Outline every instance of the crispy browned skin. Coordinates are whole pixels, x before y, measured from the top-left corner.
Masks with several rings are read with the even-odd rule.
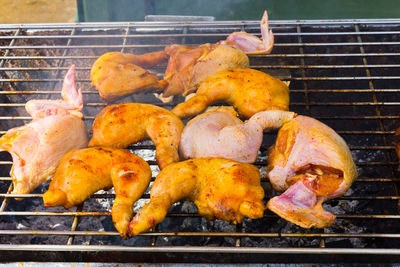
[[[182,121],[175,115],[171,112],[163,108],[151,104],[131,103],[110,105],[104,108],[96,117],[92,128],[93,132],[93,136],[89,143],[89,147],[98,146],[103,146],[121,148],[125,148],[132,144],[136,143],[149,137],[156,146],[156,159],[160,169],[173,162],[179,161],[178,148],[183,125]]]
[[[113,52],[107,53],[99,57],[92,66],[90,75],[91,83],[99,92],[101,98],[105,101],[110,101],[124,96],[130,94],[141,91],[159,91],[164,89],[167,84],[163,81],[160,81],[155,75],[140,67],[149,67],[158,64],[167,58],[165,52],[161,51],[140,55],[129,54],[127,53]]]
[[[210,220],[217,218],[235,223],[241,223],[245,216],[253,219],[262,218],[265,207],[262,202],[264,195],[264,191],[260,184],[260,177],[258,168],[250,164],[235,161],[221,158],[199,158],[171,164],[161,171],[157,177],[152,187],[150,202],[143,207],[135,216],[129,225],[129,235],[135,235],[144,232],[162,221],[165,217],[172,204],[181,200],[187,200],[192,201],[196,204],[199,214]]]
[[[235,69],[222,71],[210,76],[203,81],[197,91],[195,96],[191,98],[187,101],[176,106],[172,111],[176,115],[181,118],[188,118],[200,113],[208,106],[217,102],[225,102],[235,107],[239,114],[245,118],[249,118],[256,113],[261,111],[274,109],[283,110],[288,110],[289,104],[289,88],[281,81],[260,71],[249,69]]]
[[[55,176],[51,182],[48,190],[43,196],[44,205],[48,207],[53,206],[63,206],[67,208],[80,204],[97,191],[101,189],[109,189],[114,184],[116,196],[112,210],[112,217],[115,226],[123,238],[127,238],[127,226],[133,215],[133,205],[142,195],[148,186],[151,178],[151,171],[149,166],[146,161],[135,155],[122,149],[96,147],[71,151],[64,155],[57,169]]]

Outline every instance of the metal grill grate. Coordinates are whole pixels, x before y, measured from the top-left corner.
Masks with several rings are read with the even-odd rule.
[[[319,119],[333,128],[348,142],[356,162],[360,176],[346,195],[327,203],[326,208],[337,215],[337,220],[332,227],[324,229],[302,229],[281,219],[268,211],[261,220],[247,220],[241,225],[231,225],[221,221],[209,222],[197,215],[194,205],[181,202],[173,207],[165,220],[153,231],[125,241],[121,239],[112,224],[110,210],[114,196],[112,191],[98,193],[82,205],[67,211],[62,208],[44,208],[41,198],[48,185],[44,185],[28,195],[10,195],[12,188],[9,172],[12,163],[8,153],[0,152],[0,260],[30,260],[159,261],[234,262],[247,261],[354,261],[356,254],[358,261],[394,260],[400,257],[399,174],[397,170],[397,158],[390,139],[400,122],[400,19],[380,20],[284,21],[270,21],[277,42],[271,55],[250,56],[250,66],[290,82],[292,111]],[[101,102],[95,89],[90,87],[89,71],[96,58],[105,52],[119,51],[139,54],[163,49],[166,45],[176,43],[192,45],[222,40],[231,32],[244,30],[250,33],[259,33],[259,21],[229,22],[160,22],[0,25],[0,135],[9,129],[29,122],[30,118],[24,109],[25,102],[30,99],[59,98],[62,79],[70,64],[77,64],[77,86],[83,89],[85,105],[84,119],[89,130],[94,117],[105,105]],[[275,133],[265,135],[260,157],[256,163],[264,174],[263,183],[266,190],[266,200],[274,194],[265,178],[266,150],[274,142]],[[128,149],[144,156],[151,165],[154,177],[158,171],[154,158],[154,146],[147,140]],[[120,100],[124,102],[147,102],[170,108],[182,99],[177,98],[172,104],[162,104],[149,94],[138,94]],[[148,191],[136,206],[136,210],[149,198]],[[161,77],[165,66],[151,69]],[[15,201],[14,197],[22,197],[23,201]]]

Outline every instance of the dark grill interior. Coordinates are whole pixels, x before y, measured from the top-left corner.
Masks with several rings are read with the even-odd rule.
[[[11,157],[5,152],[0,152],[0,238],[1,260],[64,260],[127,261],[131,260],[218,262],[263,261],[353,261],[358,254],[357,261],[394,260],[400,253],[399,174],[397,170],[397,159],[392,142],[394,131],[399,126],[400,84],[400,20],[343,20],[339,21],[276,21],[270,23],[275,35],[275,47],[270,55],[250,56],[251,67],[264,71],[290,83],[291,110],[320,120],[336,130],[347,142],[350,147],[359,171],[359,177],[345,196],[327,202],[325,208],[338,216],[333,227],[322,229],[302,229],[267,211],[261,220],[247,220],[241,225],[233,225],[219,220],[210,222],[198,216],[194,204],[186,202],[175,205],[165,220],[153,231],[125,241],[120,238],[113,225],[110,212],[114,197],[113,191],[99,192],[81,206],[67,210],[60,208],[45,208],[41,198],[48,186],[48,182],[28,195],[13,195],[10,175]],[[31,121],[23,106],[30,99],[60,98],[61,83],[67,69],[72,63],[77,65],[77,84],[84,92],[84,119],[89,130],[94,117],[105,105],[99,98],[96,90],[90,86],[89,74],[91,66],[97,57],[108,51],[119,51],[139,54],[162,49],[167,45],[175,43],[193,45],[222,40],[231,32],[244,30],[250,33],[259,34],[259,21],[240,22],[140,23],[5,25],[0,26],[0,134]],[[273,143],[276,133],[267,133],[256,165],[260,167],[267,200],[275,194],[265,177],[266,151]],[[154,157],[154,146],[150,140],[130,147],[130,150],[146,159],[151,165],[154,177],[159,173]],[[163,104],[151,94],[137,94],[123,99],[118,102],[141,102],[157,104],[169,109],[183,99],[178,97],[171,104]],[[149,197],[147,192],[134,208],[136,212]],[[151,69],[162,76],[166,65]],[[22,197],[23,201],[16,201],[13,197]]]

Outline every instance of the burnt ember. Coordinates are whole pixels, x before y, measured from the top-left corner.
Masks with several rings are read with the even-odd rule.
[[[243,248],[352,248],[361,249],[400,248],[399,182],[398,161],[392,142],[395,130],[400,126],[400,57],[398,45],[390,44],[399,40],[400,21],[395,20],[390,22],[365,20],[357,22],[302,22],[296,23],[272,22],[271,26],[275,36],[275,46],[271,54],[250,56],[251,67],[268,73],[290,83],[291,111],[316,118],[337,131],[348,143],[357,166],[359,176],[345,196],[325,202],[324,208],[338,217],[329,229],[304,229],[282,219],[268,210],[262,219],[254,220],[246,219],[242,224],[234,225],[220,220],[208,221],[198,215],[196,206],[189,202],[176,203],[170,210],[166,219],[150,232],[124,241],[114,228],[110,213],[114,198],[114,189],[98,192],[82,205],[66,211],[63,207],[45,208],[41,197],[48,187],[47,182],[17,202],[11,194],[11,156],[5,152],[0,153],[0,195],[2,204],[0,208],[0,247],[5,250],[1,245],[81,245],[118,250],[122,247],[146,248],[151,247],[182,249],[194,247]],[[91,24],[51,25],[31,25],[18,28],[0,28],[0,133],[29,122],[23,105],[30,99],[59,99],[63,78],[71,63],[76,65],[77,87],[82,89],[84,97],[84,120],[89,133],[94,117],[108,104],[101,101],[95,88],[91,87],[89,78],[90,68],[99,55],[112,51],[119,51],[139,54],[160,50],[173,43],[194,45],[222,40],[231,32],[243,30],[256,34],[260,31],[258,22],[224,23],[191,23],[162,24],[142,23],[95,25]],[[260,169],[266,196],[264,203],[277,194],[266,179],[267,150],[274,143],[276,132],[265,133],[256,164]],[[144,158],[152,166],[153,178],[160,172],[155,161],[155,146],[148,140],[132,146],[128,150]],[[185,98],[177,97],[170,103],[164,104],[152,93],[140,93],[120,99],[113,103],[134,102],[151,103],[170,109]],[[149,188],[133,209],[136,213],[149,199]],[[162,78],[166,64],[149,69]],[[209,251],[210,259],[216,259],[217,252]]]

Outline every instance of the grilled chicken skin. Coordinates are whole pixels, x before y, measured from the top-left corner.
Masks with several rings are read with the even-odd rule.
[[[158,52],[154,52],[141,55],[136,55],[127,53],[113,52],[107,53],[101,56],[96,60],[91,69],[90,76],[92,86],[96,88],[99,92],[101,99],[105,101],[111,101],[129,94],[141,91],[162,91],[167,84],[163,81],[161,81],[153,74],[147,70],[140,67],[150,67],[159,63],[167,59],[166,54],[162,51]]]
[[[266,110],[288,110],[289,104],[289,89],[285,83],[269,75],[257,70],[251,69],[236,69],[221,71],[206,78],[200,85],[195,95],[185,102],[177,105],[172,111],[176,115],[181,118],[188,118],[200,113],[209,105],[219,102],[224,102],[234,106],[239,115],[245,118],[249,118],[258,112]]]
[[[298,116],[287,123],[279,130],[276,142],[270,151],[268,162],[268,178],[276,191],[285,191],[282,195],[272,198],[267,205],[270,210],[287,220],[305,228],[315,227],[322,228],[332,225],[336,217],[331,213],[322,209],[322,202],[343,195],[349,188],[357,175],[356,168],[350,151],[344,140],[333,130],[324,124],[312,118],[304,116]]]
[[[258,168],[252,165],[221,158],[199,158],[171,164],[162,170],[156,178],[151,190],[150,202],[145,205],[135,216],[129,225],[129,234],[133,236],[146,231],[163,220],[172,204],[181,200],[187,200],[192,201],[196,204],[199,214],[209,220],[220,219],[235,223],[241,223],[244,217],[255,219],[262,217],[265,207],[262,201],[264,196],[264,192],[260,184],[260,177]]]
[[[98,190],[114,187],[116,195],[112,209],[112,216],[114,224],[116,228],[122,237],[127,238],[128,224],[132,218],[133,212],[133,205],[142,195],[148,186],[151,178],[151,169],[145,160],[129,152],[122,149],[100,147],[75,150],[73,150],[64,155],[50,184],[49,189],[43,196],[44,205],[48,207],[57,206],[63,206],[67,209],[81,203],[87,199]]]
[[[131,103],[110,105],[104,108],[96,117],[93,124],[93,136],[89,143],[89,147],[102,146],[120,148],[125,148],[132,144],[136,143],[150,137],[156,147],[156,159],[158,164],[161,169],[173,162],[179,161],[178,147],[183,126],[182,122],[176,115],[165,109],[151,104]]]
[[[206,112],[197,116],[188,122],[182,132],[179,150],[181,156],[185,159],[189,158],[210,157],[219,157],[226,158],[242,162],[251,163],[255,161],[262,142],[263,134],[263,130],[279,128],[286,122],[292,119],[296,113],[286,111],[276,110],[263,111],[255,114],[245,123],[240,120],[232,107],[219,107],[218,109]]]
[[[52,178],[56,168],[63,154],[73,149],[87,147],[88,141],[87,133],[82,118],[81,110],[83,106],[83,101],[81,91],[75,88],[75,66],[73,65],[66,74],[61,94],[64,100],[32,100],[27,102],[25,106],[28,113],[32,116],[33,120],[29,123],[23,126],[11,129],[4,134],[0,139],[0,151],[7,151],[11,154],[13,161],[13,165],[10,173],[13,183],[13,194],[23,194],[28,193],[36,188],[42,183]]]

